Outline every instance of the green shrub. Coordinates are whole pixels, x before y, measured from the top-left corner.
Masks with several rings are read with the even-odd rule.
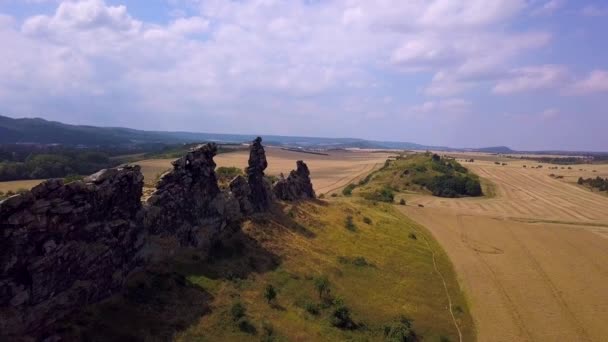
[[[257,331],[254,325],[246,318],[241,318],[237,323],[237,325],[240,331],[250,334],[256,334]]]
[[[277,295],[277,292],[273,285],[269,284],[265,287],[264,293],[264,297],[267,301],[269,304],[275,300]]]
[[[342,329],[346,329],[351,330],[357,327],[351,317],[351,313],[349,308],[345,305],[343,303],[339,303],[333,311],[330,317],[330,322],[332,326]]]
[[[357,228],[353,221],[353,217],[350,215],[349,214],[346,218],[345,223],[345,228],[350,231],[356,231]]]
[[[304,305],[304,309],[310,314],[315,316],[318,315],[319,315],[320,311],[319,305],[314,303],[308,302]]]
[[[352,191],[354,190],[356,186],[353,184],[349,184],[342,190],[343,195],[347,196],[351,196],[352,195]]]
[[[412,327],[412,321],[402,316],[396,320],[384,326],[384,333],[386,341],[397,342],[410,342],[419,341],[416,334]]]
[[[381,190],[373,191],[375,192],[365,194],[364,197],[368,200],[384,202],[391,203],[394,201],[394,194],[393,190],[389,187],[385,186]]]
[[[233,304],[230,310],[230,314],[233,321],[238,321],[246,315],[246,309],[242,303],[240,302],[235,302],[237,303]]]
[[[319,297],[319,299],[327,298],[329,296],[330,290],[330,283],[327,277],[326,276],[322,276],[314,279],[314,285],[316,290],[317,290]]]

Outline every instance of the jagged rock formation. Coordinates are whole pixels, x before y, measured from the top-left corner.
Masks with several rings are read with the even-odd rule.
[[[126,276],[139,264],[137,253],[144,243],[145,233],[140,223],[142,211],[141,198],[143,183],[143,177],[138,166],[103,170],[81,181],[64,184],[62,180],[49,180],[33,188],[30,192],[12,197],[0,203],[0,321],[0,336],[13,333],[17,335],[39,329],[68,313],[77,305],[84,305],[104,298],[122,286]]]
[[[147,201],[149,205],[145,220],[146,226],[152,234],[163,236],[171,236],[176,238],[181,246],[190,246],[206,249],[223,228],[241,219],[240,207],[236,199],[229,194],[220,192],[214,170],[216,166],[213,158],[217,152],[216,144],[210,143],[199,147],[189,152],[183,157],[173,162],[173,169],[161,177],[156,190]]]
[[[49,325],[78,308],[108,297],[121,288],[130,272],[158,257],[165,257],[185,246],[206,252],[228,227],[235,227],[244,216],[267,211],[272,205],[273,196],[271,188],[264,176],[267,163],[260,137],[251,144],[247,181],[242,175],[230,182],[230,192],[221,192],[218,186],[213,158],[218,150],[215,144],[201,145],[173,163],[173,170],[163,175],[155,191],[144,205],[141,201],[143,184],[143,176],[138,166],[127,166],[99,171],[83,180],[65,184],[59,179],[49,180],[20,195],[14,196],[0,202],[0,312],[0,340],[13,340],[26,334],[37,336]],[[274,188],[279,198],[290,200],[315,197],[305,163],[298,161],[298,169]]]
[[[273,189],[274,195],[279,199],[287,201],[293,201],[301,199],[315,199],[315,193],[311,182],[309,169],[302,160],[297,161],[297,166],[296,170],[292,170],[287,178],[281,177],[281,179],[274,184]]]
[[[234,197],[237,199],[239,204],[241,213],[244,215],[249,215],[253,213],[253,206],[251,202],[251,190],[247,181],[244,177],[239,175],[232,180],[229,185],[229,188]]]
[[[264,148],[261,143],[263,138],[257,137],[252,143],[250,147],[250,154],[247,171],[249,185],[251,192],[250,199],[254,212],[262,212],[266,211],[270,208],[272,201],[272,195],[271,186],[264,176],[264,171],[268,165]]]

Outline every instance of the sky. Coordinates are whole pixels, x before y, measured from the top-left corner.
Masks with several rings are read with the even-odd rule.
[[[508,146],[519,150],[571,150],[608,151],[608,0],[284,0],[62,0],[0,0],[0,114],[12,117],[37,117],[69,123],[157,130],[366,138],[456,147]]]

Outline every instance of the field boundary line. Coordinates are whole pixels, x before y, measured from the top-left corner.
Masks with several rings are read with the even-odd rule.
[[[428,249],[431,253],[434,269],[439,276],[442,282],[448,302],[448,310],[454,325],[458,333],[459,338],[459,342],[463,341],[462,333],[453,311],[453,304],[451,296],[449,292],[445,278],[441,272],[438,268],[435,255],[435,251],[431,246],[427,237],[424,233],[413,225],[412,228],[414,230],[424,238],[426,244]],[[397,210],[399,212],[403,215],[405,215],[398,210]]]

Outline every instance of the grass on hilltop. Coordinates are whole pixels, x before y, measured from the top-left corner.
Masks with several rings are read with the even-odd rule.
[[[454,197],[477,196],[483,196],[482,185],[478,176],[472,173],[455,160],[451,158],[440,157],[439,155],[428,153],[398,157],[394,160],[388,160],[382,168],[358,183],[359,194],[368,199],[377,201],[392,202],[395,192],[416,192],[429,193],[435,196],[444,197]],[[487,189],[492,189],[486,185],[483,186]]]

